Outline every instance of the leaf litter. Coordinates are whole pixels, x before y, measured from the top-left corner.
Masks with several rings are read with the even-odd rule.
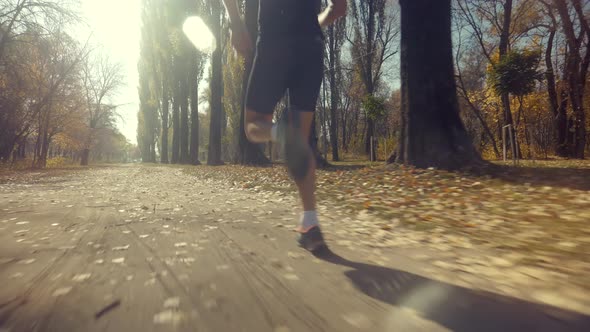
[[[590,271],[590,266],[576,263],[590,261],[590,229],[586,226],[590,216],[590,162],[556,161],[538,162],[532,163],[522,162],[520,167],[502,168],[483,175],[449,172],[433,169],[418,169],[402,166],[337,167],[326,170],[318,170],[317,193],[321,221],[326,214],[336,221],[328,228],[334,228],[336,244],[349,247],[366,246],[376,248],[426,248],[440,254],[451,253],[455,250],[479,250],[484,256],[480,260],[488,261],[497,269],[511,268],[518,264],[538,268],[546,272],[568,266],[566,273],[581,285]],[[296,188],[281,165],[261,168],[245,166],[228,165],[219,167],[186,168],[182,170],[205,183],[224,186],[231,190],[256,192],[257,197],[270,203],[281,197],[283,204],[297,203]],[[455,269],[461,262],[446,262],[445,269]],[[539,263],[537,257],[552,257],[552,262]],[[506,255],[515,252],[525,257],[516,259]],[[475,265],[471,270],[477,273],[479,268]]]

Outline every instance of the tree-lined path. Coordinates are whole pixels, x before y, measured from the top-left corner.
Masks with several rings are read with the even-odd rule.
[[[79,171],[26,173],[3,176],[0,188],[0,279],[5,286],[0,291],[0,326],[3,331],[394,331],[587,331],[590,324],[590,305],[583,295],[588,290],[565,289],[552,284],[542,289],[538,280],[548,280],[551,270],[531,277],[523,273],[516,279],[520,266],[505,256],[504,261],[488,262],[480,247],[455,247],[445,253],[434,244],[420,244],[416,232],[400,227],[389,232],[401,245],[378,247],[383,242],[382,227],[364,219],[362,214],[347,214],[331,207],[329,200],[322,203],[323,220],[332,252],[313,257],[296,246],[292,227],[295,223],[294,196],[288,192],[281,194],[207,176],[203,178],[189,174],[185,168],[129,165],[93,168]],[[471,258],[472,270],[457,270],[453,257]],[[487,272],[477,273],[477,264],[487,265]],[[495,279],[490,277],[492,269],[496,271]]]

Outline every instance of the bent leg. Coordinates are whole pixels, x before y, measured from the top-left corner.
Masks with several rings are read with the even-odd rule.
[[[272,120],[273,114],[257,112],[251,109],[246,108],[244,120],[245,118],[245,130],[248,140],[254,143],[265,143],[271,140],[271,130],[273,125]]]

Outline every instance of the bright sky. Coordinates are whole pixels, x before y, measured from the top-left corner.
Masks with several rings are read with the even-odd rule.
[[[89,25],[88,29],[82,27],[77,33],[82,43],[89,37],[90,29],[93,33],[92,43],[103,47],[103,51],[108,55],[112,61],[121,63],[124,69],[125,83],[113,103],[121,106],[118,111],[122,118],[119,122],[119,129],[133,144],[137,143],[136,135],[137,123],[137,112],[139,108],[139,101],[137,89],[138,83],[138,77],[137,64],[139,56],[140,30],[141,26],[140,11],[140,0],[81,0],[82,6],[82,14]]]

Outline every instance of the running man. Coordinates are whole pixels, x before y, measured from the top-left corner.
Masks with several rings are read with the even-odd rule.
[[[324,41],[322,28],[331,24],[346,14],[347,0],[329,0],[329,6],[318,15],[318,6],[321,0],[259,0],[258,35],[254,44],[239,13],[237,0],[223,0],[230,22],[232,43],[237,52],[245,58],[255,53],[246,94],[245,127],[246,135],[252,143],[278,142],[284,148],[288,171],[296,183],[303,206],[298,241],[303,248],[313,252],[325,246],[316,211],[315,188],[315,159],[312,155],[308,140],[324,70],[323,59]],[[290,110],[276,125],[272,122],[274,108],[288,89]]]

